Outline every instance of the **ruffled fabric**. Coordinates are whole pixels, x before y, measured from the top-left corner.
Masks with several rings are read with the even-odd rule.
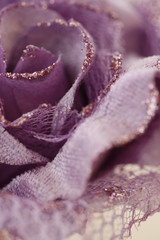
[[[118,21],[113,21],[113,17],[107,13],[107,7],[106,9],[106,13],[103,14],[99,11],[94,11],[93,6],[85,2],[81,5],[78,1],[74,3],[74,5],[72,1],[57,1],[52,5],[51,3],[50,8],[61,14],[66,20],[72,18],[80,22],[91,35],[93,37],[96,47],[96,55],[95,60],[92,67],[85,78],[85,87],[87,94],[88,99],[90,102],[94,101],[99,94],[100,90],[104,88],[107,84],[110,79],[112,74],[109,68],[112,54],[117,51],[122,51],[122,46],[120,45],[121,39],[121,33],[120,35],[121,29],[119,25],[118,26]],[[89,80],[92,79],[92,81]]]
[[[159,210],[160,197],[159,192],[159,121],[160,69],[158,15],[147,0],[142,0],[140,5],[138,1],[96,1],[71,0],[39,1],[33,0],[26,3],[22,1],[9,1],[5,0],[0,2],[0,157],[0,207],[1,211],[0,224],[0,238],[10,240],[14,239],[31,240],[50,240],[77,239],[123,239],[129,235],[132,225],[145,219],[150,215]],[[159,5],[155,0],[157,10]]]

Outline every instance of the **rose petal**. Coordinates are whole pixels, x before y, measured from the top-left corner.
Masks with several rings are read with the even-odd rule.
[[[141,166],[149,166],[153,167],[159,165],[159,160],[160,152],[159,148],[160,134],[160,111],[158,111],[158,113],[155,118],[149,126],[149,127],[143,136],[127,145],[127,146],[120,148],[115,151],[114,156],[112,155],[110,156],[114,157],[114,161],[123,164],[127,162],[128,163],[138,164]]]
[[[156,51],[155,55],[156,54],[159,54],[160,50],[160,44],[159,46],[160,37],[160,33],[159,28],[160,20],[158,16],[159,16],[160,7],[159,2],[158,0],[154,0],[154,4],[153,4],[148,0],[141,0],[140,4],[139,5],[139,1],[135,0],[135,1],[130,0],[130,2],[136,9],[141,15],[145,23],[143,27],[144,27],[146,32],[147,30],[150,35],[150,43],[152,46]],[[155,35],[156,32],[156,37]]]
[[[80,24],[72,20],[67,23],[61,20],[57,20],[50,24],[43,23],[38,25],[38,26],[31,29],[26,36],[23,37],[17,44],[17,49],[13,58],[18,59],[23,49],[28,43],[41,47],[43,46],[44,48],[57,55],[57,54],[61,53],[65,69],[66,74],[69,80],[70,80],[70,84],[73,84],[69,91],[66,93],[57,106],[57,114],[61,107],[68,109],[68,113],[66,110],[66,116],[73,106],[76,93],[78,96],[78,89],[84,77],[91,66],[93,62],[94,58],[95,50],[94,44],[90,36],[84,29]],[[56,120],[53,118],[53,125]],[[64,115],[63,117],[64,121],[66,119]],[[75,45],[74,48],[71,46]],[[47,35],[47,40],[45,39]]]
[[[43,48],[39,48],[35,46],[31,45],[27,46],[22,55],[14,70],[14,73],[31,73],[39,71],[48,67],[55,63],[57,59],[54,55],[47,51]]]
[[[64,236],[66,236],[70,231],[70,225],[66,220],[66,225],[69,225],[63,233],[62,232],[59,224],[63,221],[62,214],[58,213],[57,209],[55,207],[55,212],[51,214],[46,209],[42,209],[43,206],[36,203],[27,199],[20,199],[15,196],[4,193],[0,193],[0,208],[1,214],[0,225],[0,236],[7,236],[8,239],[14,239],[37,240],[44,240],[44,239],[48,240],[55,236],[54,240],[62,240]]]
[[[0,125],[0,163],[3,163],[13,165],[20,165],[32,163],[43,163],[47,162],[47,159],[43,157],[38,154],[27,149],[26,147],[13,137]]]
[[[24,34],[33,26],[42,21],[46,21],[47,22],[52,21],[57,18],[61,19],[60,15],[51,10],[45,9],[41,7],[35,6],[33,4],[29,4],[22,2],[22,3],[10,5],[3,9],[0,14],[0,29],[1,43],[6,53],[6,57],[8,62],[9,68],[13,67],[14,66],[10,66],[15,64],[14,60],[11,57],[12,52],[18,39]],[[10,26],[11,22],[12,24],[10,28]]]
[[[101,12],[103,13],[108,11],[116,18],[122,21],[123,25],[123,36],[122,36],[125,47],[126,53],[127,54],[131,53],[140,55],[141,56],[149,56],[154,54],[159,53],[159,43],[158,36],[156,31],[155,22],[158,22],[158,17],[156,20],[155,8],[158,14],[159,8],[159,4],[157,0],[153,4],[149,1],[144,0],[139,3],[139,1],[132,1],[134,0],[129,1],[119,0],[120,1],[112,0],[101,1],[93,0],[61,0],[64,1],[84,6],[88,5],[89,7]]]
[[[57,61],[50,66],[38,72],[30,73],[32,74],[26,73],[22,74],[16,73],[7,73],[6,76],[1,74],[0,77],[1,86],[0,91],[0,96],[2,100],[4,107],[5,117],[9,120],[13,121],[15,119],[19,117],[23,114],[36,108],[43,103],[49,103],[53,105],[64,95],[67,89],[66,84],[67,82],[64,75],[62,62],[60,56]]]
[[[82,122],[64,146],[61,151],[56,157],[52,163],[48,163],[46,166],[24,174],[13,180],[5,189],[21,196],[29,196],[37,198],[40,202],[46,200],[46,195],[48,199],[59,198],[75,198],[81,194],[84,190],[88,179],[101,163],[105,155],[115,146],[122,145],[142,134],[155,114],[157,109],[158,95],[158,91],[156,90],[155,79],[157,75],[157,70],[143,69],[135,72],[131,71],[127,73],[123,76],[112,86],[110,91],[107,96],[103,99],[92,115]],[[136,80],[140,78],[140,82]],[[27,180],[24,185],[24,180]]]
[[[52,130],[52,120],[55,113],[53,107],[49,106],[42,105],[37,109],[32,112],[25,115],[13,122],[5,125],[5,129],[28,148],[33,150],[48,158],[53,159],[59,150],[70,136],[72,129],[77,123],[80,119],[79,115],[74,111],[70,113],[63,125],[59,124],[63,117],[64,110],[61,109],[61,111],[58,116],[56,112],[55,127],[54,134],[50,134]]]
[[[34,164],[40,163],[43,164],[47,162],[48,160],[43,157],[42,156],[27,149],[26,147],[13,137],[0,125],[0,177],[0,186],[2,187],[10,182],[13,178],[22,173],[32,168],[32,170],[35,166]],[[0,115],[0,120],[5,123],[5,118],[4,120],[3,115]],[[3,113],[3,110],[0,112]]]
[[[80,24],[74,21],[67,22],[60,20],[56,20],[51,23],[43,23],[39,24],[35,27],[31,28],[29,32],[25,35],[18,41],[13,53],[12,58],[17,59],[16,62],[20,57],[24,48],[29,44],[35,45],[35,46],[44,48],[57,56],[61,53],[66,72],[68,77],[71,78],[72,84],[75,79],[79,74],[83,66],[86,55],[86,48],[84,40],[86,36],[82,36],[86,33],[83,32],[84,30]],[[91,41],[91,36],[90,39]]]
[[[95,8],[90,4],[83,2],[83,4],[77,4],[81,2],[79,1],[73,4],[73,1],[55,1],[55,3],[49,7],[58,12],[67,20],[71,18],[80,22],[91,35],[95,43],[97,49],[97,53],[95,61],[88,74],[85,78],[85,86],[87,93],[88,100],[91,102],[95,100],[99,93],[107,84],[110,79],[111,75],[110,66],[112,53],[113,55],[115,51],[120,51],[123,49],[120,47],[121,39],[121,28],[119,22],[114,20],[110,13],[108,8],[104,9],[103,13]]]
[[[50,9],[51,8],[57,12],[58,12],[67,20],[71,19],[72,18],[77,21],[80,22],[91,35],[93,38],[98,49],[114,49],[115,45],[119,46],[117,42],[118,38],[114,39],[113,36],[115,36],[114,31],[119,29],[116,29],[116,24],[113,18],[107,14],[107,8],[103,15],[100,11],[99,11],[91,6],[90,7],[87,3],[82,5],[78,4],[75,3],[75,4],[68,1],[55,1],[54,5],[50,5]],[[96,29],[95,27],[96,24]]]
[[[77,73],[78,77],[72,87],[62,99],[59,104],[55,108],[53,113],[52,111],[52,116],[48,113],[52,120],[52,125],[50,130],[53,137],[51,137],[47,140],[48,137],[43,138],[43,143],[42,141],[36,146],[37,141],[34,136],[36,133],[28,131],[28,136],[24,128],[26,138],[23,137],[23,125],[21,129],[20,125],[29,118],[29,121],[33,119],[33,123],[35,120],[35,116],[31,112],[29,115],[25,115],[11,126],[10,130],[7,128],[11,133],[32,149],[36,149],[42,154],[46,156],[46,153],[48,157],[55,156],[55,154],[59,148],[59,143],[61,147],[66,140],[67,136],[61,140],[55,138],[61,131],[66,124],[67,119],[70,115],[71,108],[73,104],[75,95],[78,87],[83,77],[86,73],[92,62],[94,55],[94,47],[90,38],[90,37],[78,23],[71,21],[70,20],[69,24],[61,22],[55,22],[50,25],[44,24],[34,29],[33,34],[37,29],[43,40],[44,34],[44,30],[48,31],[48,34],[53,34],[53,38],[51,35],[51,39],[54,41],[55,36],[57,30],[57,35],[60,34],[60,38],[57,43],[59,43],[59,47],[63,53],[63,57],[64,63],[68,69],[68,67],[73,68],[73,60],[70,51],[72,51],[74,56],[80,53],[82,54],[77,63],[74,60],[74,65],[76,64],[76,71],[72,77]],[[61,47],[60,42],[61,40],[63,44],[62,33],[66,35],[67,31],[70,32],[71,36],[68,40],[64,40],[69,43],[62,46]],[[70,44],[72,40],[72,36],[74,41],[76,36],[77,48],[73,49],[75,50],[70,49]],[[49,47],[49,45],[45,40],[44,46],[48,45],[49,50],[54,51],[51,49],[59,50],[55,49],[56,45],[56,39],[54,44]],[[37,111],[38,115],[37,120],[41,119],[41,111]],[[75,124],[74,121],[68,129],[69,130]],[[70,66],[67,66],[69,57],[70,62]],[[46,151],[48,145],[50,150]],[[29,141],[33,135],[33,139],[29,142]],[[24,91],[23,93],[22,100],[24,97]],[[39,42],[39,38],[37,38],[38,44]],[[12,127],[16,129],[11,130]],[[62,32],[59,32],[61,28]],[[17,102],[18,100],[18,96],[17,94]],[[77,121],[77,117],[74,119]],[[16,125],[18,122],[18,128]],[[75,34],[74,30],[75,28]]]
[[[158,40],[156,31],[148,17],[145,11],[140,11],[139,7],[135,7],[135,4],[131,4],[130,2],[121,0],[120,1],[112,0],[106,0],[106,5],[108,5],[122,21],[124,25],[124,29],[123,40],[125,43],[126,54],[134,54],[145,57],[153,55],[157,53],[158,53]]]

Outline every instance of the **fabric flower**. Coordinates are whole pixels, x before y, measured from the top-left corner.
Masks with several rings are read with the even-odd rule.
[[[133,224],[145,219],[151,214],[159,210],[160,197],[159,192],[159,129],[159,91],[160,71],[158,15],[160,10],[158,2],[155,0],[157,14],[147,0],[134,2],[130,1],[90,0],[85,1],[81,0],[29,1],[9,1],[5,0],[0,2],[0,157],[0,183],[1,187],[0,198],[0,238],[5,239],[39,240],[64,239],[120,239],[127,237]]]

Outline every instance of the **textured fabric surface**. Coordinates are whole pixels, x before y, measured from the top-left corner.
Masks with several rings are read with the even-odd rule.
[[[160,110],[159,106],[160,92],[160,41],[159,24],[160,5],[158,0],[151,1],[113,0],[30,0],[26,2],[19,0],[1,0],[0,5],[0,239],[7,240],[111,240],[129,239],[132,226],[146,220],[148,216],[160,210],[160,153],[159,149],[160,133]]]

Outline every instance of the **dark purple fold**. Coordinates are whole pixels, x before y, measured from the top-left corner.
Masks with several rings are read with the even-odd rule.
[[[3,101],[5,116],[8,120],[12,121],[19,117],[23,114],[36,108],[41,104],[45,103],[55,105],[58,100],[61,99],[67,90],[67,81],[64,74],[63,69],[63,65],[60,56],[56,62],[46,68],[45,68],[40,71],[35,72],[31,73],[16,73],[10,74],[12,73],[6,73],[6,75],[1,75],[0,78],[1,87],[0,90],[0,96]]]
[[[157,166],[159,166],[160,160],[159,156],[160,156],[159,146],[160,136],[160,115],[159,110],[154,119],[147,130],[144,134],[143,136],[127,145],[127,146],[119,148],[114,152],[114,161],[119,163],[124,164],[128,163],[138,165],[145,168],[149,167],[154,169]]]
[[[54,108],[50,107],[48,109],[47,104],[43,104],[40,108],[23,116],[15,122],[6,125],[6,129],[14,136],[31,149],[40,153],[45,156],[52,158],[56,155],[57,152],[62,146],[69,136],[69,132],[79,120],[79,115],[72,113],[71,109],[73,105],[75,95],[77,94],[78,88],[82,80],[92,63],[94,56],[94,46],[90,37],[87,32],[83,29],[81,25],[76,22],[72,21],[68,23],[56,21],[49,25],[47,24],[43,24],[34,28],[31,35],[29,35],[32,41],[37,41],[33,43],[38,45],[40,40],[42,40],[42,45],[48,46],[48,50],[62,54],[64,65],[67,73],[67,71],[72,73],[70,77],[75,81],[69,91],[65,90],[66,92],[61,100]],[[39,99],[40,91],[38,82],[34,77],[37,72],[30,74],[31,79],[23,81],[23,79],[12,79],[12,81],[8,80],[7,85],[12,83],[16,85],[17,91],[14,90],[16,107],[17,107],[17,112],[21,106],[24,112],[24,106],[28,107],[29,101],[32,106],[36,99],[36,93],[37,95],[37,103],[46,103],[46,98],[52,97],[53,98],[62,91],[65,86],[65,83],[61,86],[58,79],[62,80],[60,72],[54,68],[52,78],[48,78],[50,74],[45,74],[48,76],[43,76],[39,83],[42,84],[42,94]],[[36,136],[38,131],[32,128],[35,124],[44,126],[39,132],[39,134],[44,134],[44,128],[46,133],[52,136]],[[10,100],[8,107],[12,108],[10,104],[14,104],[13,98],[6,97],[8,95],[4,94],[6,98],[6,105]],[[54,83],[53,75],[57,73],[57,78],[55,83],[59,84],[58,90],[50,84]],[[11,74],[10,77],[22,77],[27,75],[22,73],[23,74]],[[8,88],[4,79],[3,82],[6,87],[6,90],[12,94],[12,89]],[[19,65],[26,67],[25,60],[20,60]],[[77,43],[76,48],[72,48],[71,44],[75,39]],[[47,42],[44,38],[47,34],[51,35]],[[39,32],[39,38],[34,38],[34,34]],[[73,57],[75,57],[79,56],[78,60],[73,62]],[[41,49],[41,54],[50,54]],[[64,46],[62,35],[64,35],[66,43]],[[19,90],[23,85],[25,86],[23,92]],[[55,105],[50,99],[48,103]],[[30,124],[29,128],[24,126]],[[24,100],[30,98],[27,102]],[[14,113],[15,109],[14,107],[12,114]],[[27,65],[29,62],[27,57],[27,59]],[[47,85],[47,81],[49,81],[49,85]],[[27,98],[28,91],[30,93]],[[45,35],[43,30],[47,33]],[[73,68],[75,72],[71,71]],[[35,89],[33,88],[35,83]],[[60,59],[56,61],[60,61]]]
[[[54,236],[54,240],[62,240],[64,239],[75,231],[80,232],[83,227],[85,226],[85,222],[87,218],[84,214],[87,213],[86,206],[88,204],[81,200],[74,202],[65,201],[47,202],[43,205],[37,203],[28,199],[22,199],[7,193],[0,193],[0,210],[1,214],[0,223],[0,236],[7,236],[8,239],[12,239],[37,240],[51,240]],[[80,219],[81,216],[81,222]]]
[[[13,68],[16,64],[15,60],[11,58],[11,55],[16,43],[17,43],[18,39],[27,32],[30,28],[43,21],[49,22],[52,21],[57,18],[61,19],[60,15],[52,11],[45,8],[28,3],[18,3],[20,4],[15,4],[9,5],[0,12],[0,20],[1,18],[0,27],[1,43],[6,53],[6,58],[8,62],[8,68]],[[10,23],[12,23],[12,28],[10,28]],[[9,30],[12,29],[11,31]]]
[[[23,48],[27,45],[26,41],[41,47],[40,43],[50,51],[50,52],[41,48],[31,46],[26,49],[16,67],[15,72],[34,71],[33,73],[21,73],[5,74],[9,79],[2,77],[0,78],[3,83],[1,90],[1,95],[3,99],[4,110],[10,109],[9,113],[13,117],[15,113],[19,117],[21,114],[20,110],[25,112],[29,111],[29,107],[33,109],[42,103],[40,107],[35,110],[23,115],[18,119],[10,123],[5,123],[5,129],[27,147],[51,159],[53,159],[65,142],[69,137],[73,127],[76,125],[80,118],[76,111],[75,112],[71,110],[74,100],[75,95],[78,94],[78,88],[82,80],[92,63],[94,56],[94,46],[91,38],[79,23],[72,21],[68,23],[59,20],[49,24],[45,23],[31,29],[29,37],[23,39],[17,47]],[[38,69],[45,66],[54,60],[51,52],[57,53],[57,55],[61,54],[65,70],[73,84],[69,91],[65,88],[67,81],[63,82],[61,58],[60,56],[54,66],[50,66],[47,68],[40,71],[36,71]],[[57,104],[51,100],[54,99],[59,100],[57,96],[64,90],[63,97],[55,107],[49,106]],[[76,47],[72,49],[72,44],[75,40],[77,44]],[[30,68],[30,64],[34,62],[37,63]],[[38,35],[39,37],[35,39],[34,34]],[[48,35],[48,42],[44,39]],[[41,74],[45,69],[45,74]],[[66,43],[64,46],[64,38]]]
[[[45,22],[36,26],[32,28],[23,36],[18,40],[16,45],[12,54],[12,58],[14,58],[16,62],[20,57],[24,48],[29,44],[34,45],[40,48],[42,47],[49,51],[53,54],[57,56],[61,53],[64,66],[67,75],[73,84],[75,79],[80,72],[84,62],[86,55],[86,48],[84,45],[84,41],[80,26],[75,21],[68,23],[64,21],[60,20],[53,20],[52,23],[47,23]]]
[[[91,66],[94,60],[95,52],[95,47],[93,41],[91,37],[85,29],[79,23],[72,20],[67,23],[67,22],[61,20],[57,20],[50,24],[44,23],[32,28],[27,35],[23,36],[17,44],[17,46],[12,56],[14,59],[18,59],[24,47],[29,43],[35,45],[39,47],[43,47],[49,51],[57,55],[61,54],[63,62],[66,75],[72,87],[66,93],[57,106],[57,113],[61,107],[65,107],[69,112],[73,106],[76,95],[78,95],[79,87],[84,77],[87,73]],[[81,106],[81,96],[79,99]],[[53,118],[53,125],[55,120]],[[47,35],[47,40],[45,39]],[[62,117],[65,119],[65,116]],[[71,46],[75,46],[74,48]]]
[[[30,113],[30,117],[28,113],[28,119],[25,115],[15,121],[5,126],[5,129],[28,148],[52,160],[67,140],[70,137],[74,127],[75,127],[80,119],[80,117],[76,111],[71,112],[67,117],[62,126],[60,123],[62,120],[65,109],[59,109],[59,112],[56,112],[54,131],[51,135],[52,130],[53,132],[52,126],[53,116],[55,115],[55,111],[54,107],[42,105],[37,109]]]
[[[27,149],[26,147],[13,137],[0,125],[0,142],[1,146],[0,151],[0,163],[3,163],[11,165],[20,165],[33,163],[37,163],[42,162],[42,163],[47,162],[47,159],[43,157],[38,154]]]
[[[23,53],[16,66],[14,70],[14,73],[31,73],[35,72],[40,71],[50,66],[54,63],[55,63],[57,59],[54,55],[47,51],[43,48],[39,48],[35,46],[31,45],[25,47],[27,48],[23,50]]]
[[[92,4],[89,4],[86,2],[82,4],[78,4],[78,1],[75,3],[64,1],[56,1],[50,8],[61,14],[64,18],[68,20],[68,19],[72,18],[80,22],[91,35],[92,36],[97,49],[96,56],[95,60],[86,77],[85,78],[85,87],[87,94],[88,101],[90,102],[94,101],[99,94],[100,90],[104,88],[107,84],[111,77],[110,65],[111,63],[111,56],[116,52],[122,50],[121,45],[121,29],[119,24],[116,20],[112,18],[111,14],[109,14],[109,8],[107,13],[107,6],[102,15],[102,10],[93,7]]]
[[[82,194],[90,177],[99,167],[113,147],[123,145],[143,134],[153,117],[154,117],[157,110],[158,98],[159,93],[157,89],[155,80],[158,73],[156,69],[137,68],[136,73],[132,70],[121,76],[117,82],[111,86],[110,92],[104,97],[91,115],[91,116],[82,121],[73,133],[62,149],[52,162],[47,164],[47,165],[34,171],[30,171],[13,180],[5,189],[21,196],[30,196],[35,198],[39,201],[45,201],[47,195],[48,199],[63,198],[76,198]],[[27,180],[23,186],[24,179],[28,179]],[[140,78],[140,82],[136,80]],[[37,188],[34,187],[36,183]],[[37,191],[38,188],[42,190]]]

